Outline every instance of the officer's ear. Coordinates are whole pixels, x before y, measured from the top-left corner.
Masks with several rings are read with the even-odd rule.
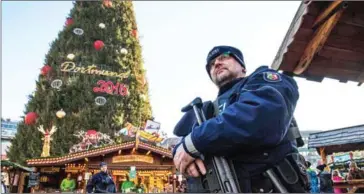
[[[246,73],[246,70],[243,66],[242,72],[245,73]]]

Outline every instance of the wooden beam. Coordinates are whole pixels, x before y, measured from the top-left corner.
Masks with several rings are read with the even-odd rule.
[[[343,2],[343,0],[337,0],[335,1],[334,1],[322,12],[321,13],[316,19],[313,25],[312,26],[313,29],[317,28],[317,27],[323,23],[329,18],[336,12],[342,8],[346,8],[347,6],[347,2]]]
[[[294,73],[298,75],[301,74],[307,69],[316,53],[318,53],[321,49],[325,43],[332,30],[341,16],[343,12],[343,8],[333,15],[323,24],[319,27],[306,47],[302,56],[299,62],[294,71]]]

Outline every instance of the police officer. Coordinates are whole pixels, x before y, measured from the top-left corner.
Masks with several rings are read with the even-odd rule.
[[[208,53],[206,67],[207,72],[213,82],[219,90],[216,101],[219,111],[218,115],[209,119],[200,126],[192,125],[189,119],[182,120],[177,124],[182,126],[186,122],[185,128],[193,128],[173,150],[174,164],[179,171],[187,174],[191,177],[198,177],[206,174],[206,169],[200,155],[224,156],[232,160],[239,180],[240,192],[248,193],[253,192],[274,192],[272,182],[263,174],[266,170],[284,159],[288,154],[296,152],[295,146],[286,135],[299,97],[298,87],[295,81],[291,77],[279,73],[265,66],[261,66],[249,76],[246,76],[246,68],[242,52],[236,48],[229,46],[216,46]],[[192,118],[188,114],[185,118]],[[202,192],[192,190],[188,192]],[[298,190],[299,193],[305,190]]]
[[[88,182],[86,187],[87,193],[93,193],[91,192],[98,193],[116,193],[116,189],[114,181],[113,181],[111,176],[108,174],[107,169],[107,165],[105,162],[101,162],[100,165],[100,172],[97,173],[93,175],[91,179]]]

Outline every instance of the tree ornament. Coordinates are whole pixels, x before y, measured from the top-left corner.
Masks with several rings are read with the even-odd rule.
[[[138,33],[136,29],[133,29],[132,31],[132,35],[135,37],[139,36],[138,35]]]
[[[58,79],[56,79],[52,81],[51,86],[51,87],[56,89],[60,89],[60,87],[61,87],[63,83],[62,80]]]
[[[70,17],[69,16],[66,20],[65,25],[68,26],[72,25],[73,23],[73,19]]]
[[[100,23],[99,26],[102,30],[103,29],[107,26],[103,23]]]
[[[95,101],[96,105],[101,106],[105,104],[106,104],[107,101],[105,97],[99,96],[95,98]]]
[[[112,7],[112,1],[110,0],[103,0],[103,5],[108,8]]]
[[[51,137],[57,130],[58,129],[54,126],[53,125],[50,131],[48,129],[44,130],[43,125],[41,125],[38,127],[38,131],[39,131],[45,136],[41,139],[44,141],[43,144],[43,149],[41,155],[41,157],[49,157],[50,155],[50,143],[53,139]]]
[[[128,53],[127,49],[123,48],[120,50],[120,52],[121,54],[126,55]]]
[[[98,40],[94,42],[94,48],[97,50],[101,50],[104,46],[104,42],[100,40]]]
[[[69,60],[73,60],[75,56],[75,55],[71,53],[67,55],[67,57]]]
[[[56,115],[58,118],[62,118],[65,117],[66,114],[63,110],[62,108],[61,110],[57,111]]]
[[[35,124],[36,120],[38,117],[37,113],[33,112],[30,112],[26,114],[25,119],[24,121],[26,125],[31,125]]]
[[[147,99],[146,95],[142,94],[141,93],[140,98],[144,101],[148,100]]]
[[[75,28],[73,31],[74,34],[79,35],[83,35],[84,31],[83,29],[79,28]]]
[[[52,69],[52,67],[48,65],[46,65],[42,67],[41,70],[41,74],[44,76],[48,75],[48,74]]]

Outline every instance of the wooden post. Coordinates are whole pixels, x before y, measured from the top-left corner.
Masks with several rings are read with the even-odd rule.
[[[175,178],[176,172],[175,168],[172,168],[172,172],[173,186],[173,193],[176,193],[176,182]]]
[[[327,155],[325,151],[325,147],[321,147],[323,148],[320,148],[320,154],[322,161],[322,163],[327,165]],[[330,172],[330,170],[329,166],[326,166],[325,169],[326,171]]]
[[[324,164],[327,164],[326,153],[325,154],[325,149],[326,148],[322,147],[318,149],[320,149],[320,156],[322,160],[323,165]]]
[[[18,187],[18,191],[16,192],[20,193],[23,193],[24,181],[25,177],[25,173],[23,172],[22,171],[19,178]]]
[[[85,158],[85,177],[84,178],[86,177],[86,172],[87,174],[89,170],[88,167],[88,158]],[[84,183],[83,188],[83,194],[86,194],[87,193],[86,189],[87,183],[88,180],[84,179]]]

